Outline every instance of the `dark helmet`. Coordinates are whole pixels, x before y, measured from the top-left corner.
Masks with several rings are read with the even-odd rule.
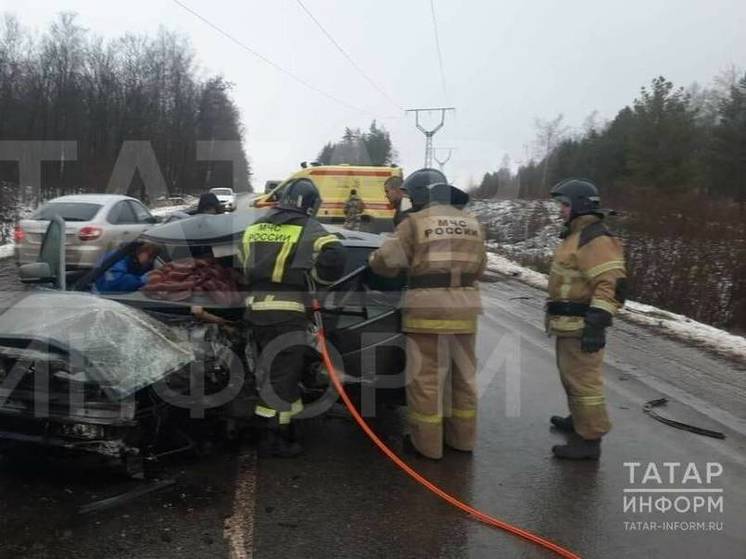
[[[586,179],[576,178],[570,178],[559,182],[551,189],[551,197],[569,205],[571,209],[571,219],[578,216],[592,214],[602,214],[600,207],[600,198],[598,188],[590,181]]]
[[[430,202],[451,205],[462,209],[462,208],[466,206],[470,198],[468,194],[455,186],[445,183],[430,185],[429,190]]]
[[[222,207],[220,202],[216,195],[212,192],[206,192],[201,195],[199,199],[196,213],[200,214],[202,213],[206,213],[214,209],[218,213],[222,213]]]
[[[416,211],[431,203],[447,204],[462,208],[469,202],[469,195],[454,186],[449,184],[444,174],[438,170],[426,168],[416,171],[407,177],[402,186],[402,190],[408,193],[414,210]]]
[[[321,197],[316,185],[309,179],[301,178],[294,181],[285,187],[278,205],[280,209],[296,211],[314,216],[318,210],[321,203]]]
[[[431,197],[430,186],[437,184],[447,184],[447,180],[444,174],[436,169],[428,168],[423,168],[412,173],[405,179],[401,187],[408,195],[411,201],[413,208],[419,209],[432,202]]]

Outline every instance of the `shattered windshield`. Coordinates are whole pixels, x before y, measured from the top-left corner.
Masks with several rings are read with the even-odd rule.
[[[92,366],[88,372],[92,378],[103,386],[112,397],[123,398],[144,387],[154,383],[193,360],[193,354],[187,339],[178,336],[173,330],[136,310],[91,294],[50,292],[35,293],[19,301],[0,316],[0,332],[3,336],[47,340],[84,356]]]

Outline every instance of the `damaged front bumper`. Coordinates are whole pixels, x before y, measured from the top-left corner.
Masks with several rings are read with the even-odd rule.
[[[64,436],[33,435],[15,431],[0,431],[0,441],[11,442],[44,446],[79,452],[93,453],[107,458],[122,459],[128,456],[137,456],[140,452],[138,448],[126,444],[123,439],[100,440],[78,440]]]
[[[7,447],[14,444],[34,445],[43,447],[95,454],[109,458],[125,458],[129,456],[138,456],[141,451],[137,446],[128,442],[137,426],[135,421],[126,417],[132,417],[132,410],[123,409],[119,406],[107,405],[87,405],[86,408],[67,415],[59,415],[52,412],[46,417],[38,417],[31,414],[21,402],[8,401],[0,410],[0,446]]]

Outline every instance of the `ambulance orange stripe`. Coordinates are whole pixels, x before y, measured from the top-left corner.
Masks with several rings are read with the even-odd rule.
[[[380,209],[389,210],[393,209],[388,204],[384,203],[380,203],[364,202],[366,208],[371,209]],[[343,208],[346,202],[323,202],[321,207],[328,208]]]
[[[327,176],[357,176],[380,177],[386,177],[391,176],[391,171],[367,171],[345,170],[335,170],[317,169],[310,171],[310,175]]]

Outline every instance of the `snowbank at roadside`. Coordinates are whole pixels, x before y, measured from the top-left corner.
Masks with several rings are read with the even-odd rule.
[[[9,243],[0,245],[0,260],[9,258],[13,256],[14,251],[14,247],[13,243]]]
[[[632,301],[628,301],[619,316],[625,319],[638,324],[659,328],[667,334],[683,340],[703,345],[713,350],[746,359],[746,338],[738,336],[678,314],[673,313],[648,305]],[[519,265],[500,255],[489,253],[488,258],[488,269],[493,272],[509,276],[539,289],[546,290],[548,279],[546,275]]]
[[[177,211],[183,211],[194,206],[190,204],[183,204],[185,205],[167,206],[155,208],[150,209],[152,215],[159,217],[165,216]]]

